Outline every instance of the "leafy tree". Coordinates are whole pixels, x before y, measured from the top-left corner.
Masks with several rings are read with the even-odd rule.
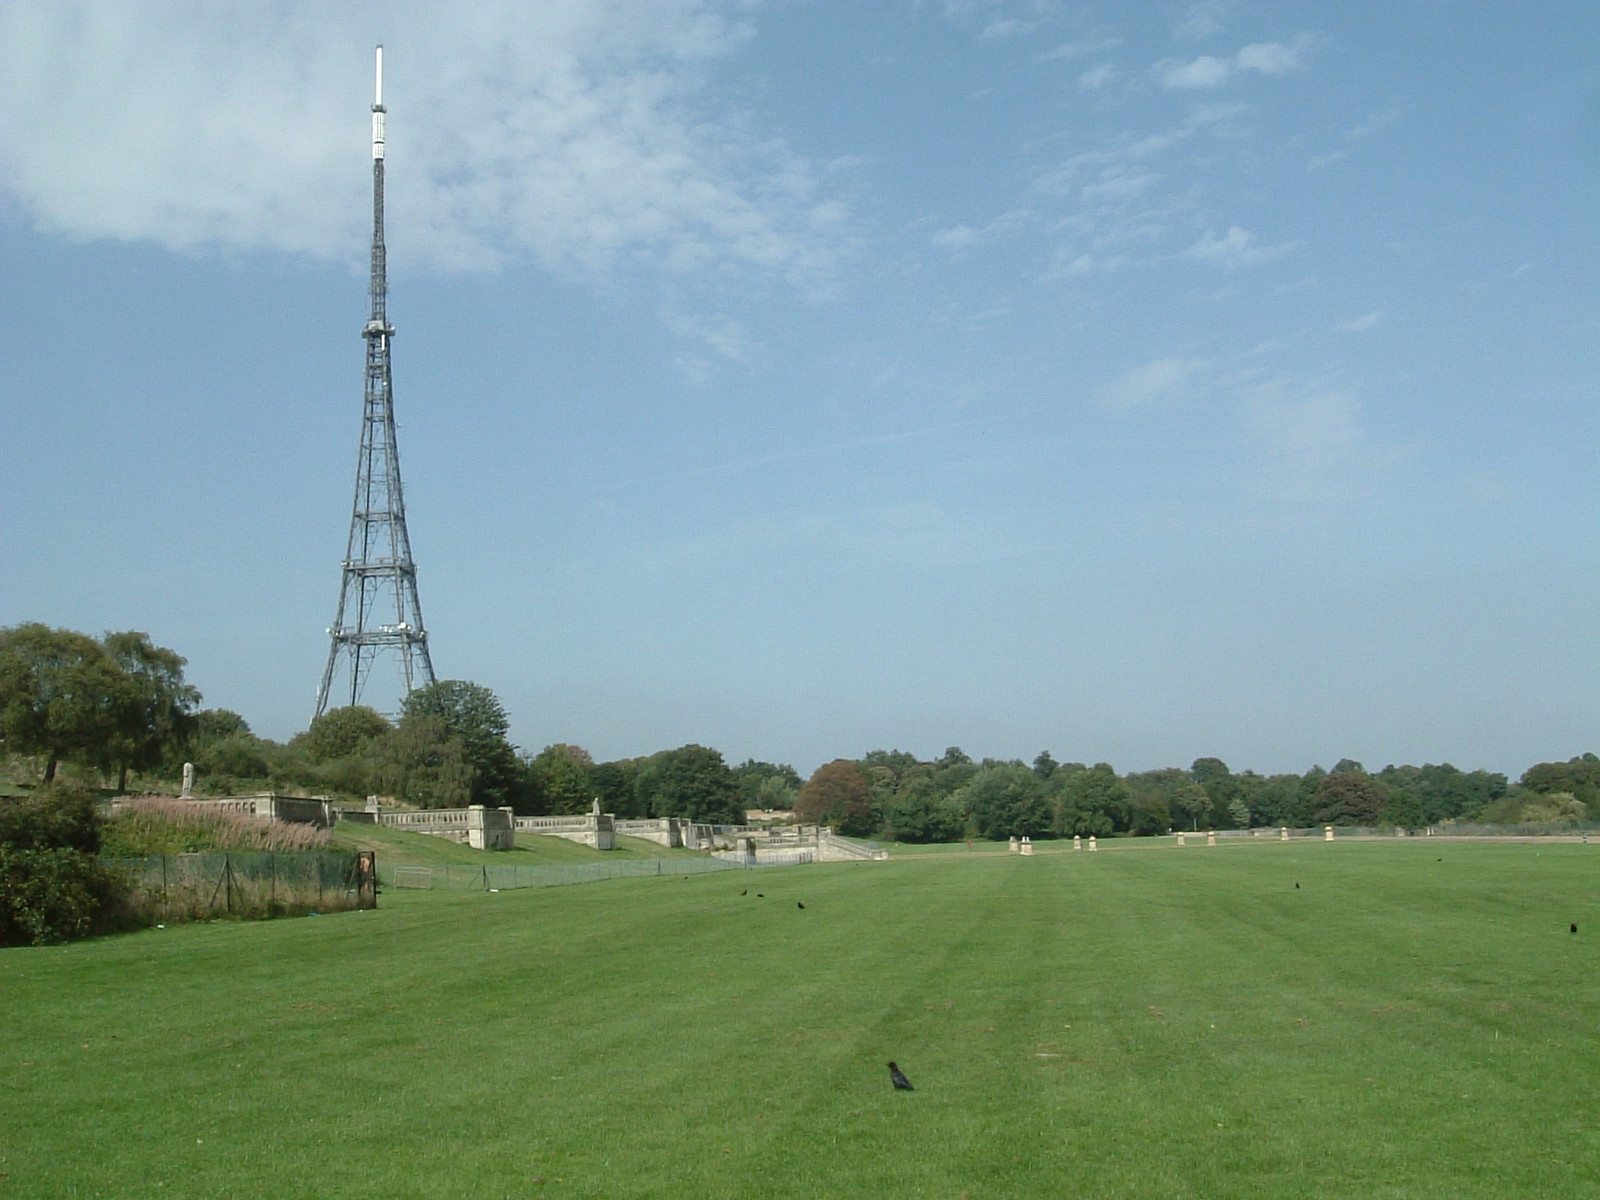
[[[955,797],[941,791],[936,782],[936,773],[931,764],[919,764],[906,772],[898,786],[887,798],[879,801],[886,836],[898,841],[920,843],[954,841],[962,836],[967,820],[965,810]]]
[[[1318,824],[1373,826],[1379,824],[1386,796],[1382,785],[1363,773],[1351,772],[1329,773],[1318,785],[1316,793],[1317,805],[1315,820]]]
[[[453,732],[445,718],[433,715],[407,714],[399,722],[392,735],[382,742],[383,757],[374,774],[384,792],[397,795],[423,809],[454,809],[481,801],[474,800],[474,784],[477,773],[469,757],[464,741]]]
[[[1537,764],[1526,771],[1520,781],[1527,791],[1547,795],[1565,793],[1592,809],[1600,808],[1600,758],[1590,753],[1569,759],[1566,763],[1546,762]]]
[[[516,753],[507,738],[509,722],[501,703],[490,689],[469,681],[445,680],[410,692],[403,702],[402,727],[408,719],[432,718],[441,722],[449,737],[459,742],[464,759],[472,771],[470,794],[471,803],[493,806],[514,806],[520,797],[521,772]]]
[[[1193,830],[1198,830],[1200,818],[1209,816],[1211,808],[1211,798],[1200,784],[1191,782],[1182,786],[1174,793],[1170,802],[1173,810],[1187,820]]]
[[[106,765],[117,729],[117,704],[123,675],[100,642],[83,634],[32,622],[0,630],[0,742],[6,753],[45,756],[44,781],[53,781],[62,759],[80,758],[97,765]]]
[[[648,806],[640,801],[636,792],[636,782],[642,761],[637,759],[626,759],[597,764],[591,773],[591,785],[601,802],[602,810],[613,814],[622,819],[640,819],[648,816]]]
[[[1058,765],[1048,750],[1043,750],[1033,759],[1033,769],[1042,779],[1047,780],[1054,774]]]
[[[1051,832],[1051,809],[1045,798],[1043,782],[1030,768],[1019,762],[984,766],[954,797],[966,808],[977,834],[983,838],[1041,837]]]
[[[594,764],[590,755],[581,747],[568,744],[555,744],[546,747],[528,763],[528,776],[534,811],[543,813],[566,814],[588,812],[597,797],[593,782]]]
[[[113,733],[104,753],[118,771],[118,791],[126,791],[129,769],[147,770],[160,766],[174,748],[184,745],[192,730],[194,708],[201,698],[198,690],[183,681],[184,658],[174,651],[154,645],[144,632],[106,633],[102,645],[122,676],[113,694]]]
[[[1412,830],[1427,823],[1421,801],[1411,792],[1396,789],[1385,785],[1387,795],[1380,814],[1382,823]]]
[[[1069,774],[1057,795],[1056,827],[1064,836],[1073,834],[1105,836],[1115,831],[1128,829],[1130,820],[1129,789],[1108,763],[1098,763],[1094,767]]]
[[[1242,797],[1235,797],[1228,806],[1231,827],[1235,829],[1246,829],[1250,827],[1250,813],[1249,806]]]
[[[331,709],[315,718],[305,732],[292,739],[290,744],[297,747],[312,764],[321,764],[355,755],[372,754],[372,744],[391,735],[394,728],[387,719],[369,706],[358,705]]]
[[[741,824],[744,819],[737,781],[719,751],[693,744],[673,750],[660,752],[646,760],[638,772],[635,787],[641,806],[654,817],[685,817],[697,822],[719,824]]]
[[[801,788],[801,780],[792,766],[758,761],[751,758],[733,770],[740,792],[742,806],[746,809],[786,811],[794,808],[796,798]]]
[[[838,759],[819,767],[801,789],[795,805],[796,817],[803,823],[832,825],[839,833],[851,836],[864,836],[873,832],[876,823],[871,791],[867,778],[855,763],[846,759]]]

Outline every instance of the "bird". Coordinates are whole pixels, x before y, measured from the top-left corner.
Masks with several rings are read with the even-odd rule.
[[[757,892],[756,894],[757,898],[765,898],[763,893]]]
[[[1578,926],[1574,923],[1570,925],[1570,931],[1573,935],[1578,931]]]
[[[914,1090],[913,1086],[909,1080],[901,1071],[895,1062],[891,1061],[887,1064],[893,1087],[898,1090]]]
[[[748,889],[743,889],[745,890],[741,890],[740,895],[742,898],[748,894]]]
[[[1301,886],[1298,882],[1295,883],[1295,887],[1298,891],[1299,890]]]
[[[803,902],[797,901],[797,908],[802,910],[806,907]]]

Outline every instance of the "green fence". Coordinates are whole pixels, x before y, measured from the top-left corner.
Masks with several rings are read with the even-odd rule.
[[[149,917],[164,921],[195,920],[221,916],[267,917],[376,907],[376,867],[371,853],[345,851],[200,853],[103,860],[107,866],[124,874],[130,883],[135,907]]]
[[[378,875],[381,884],[398,888],[424,888],[491,891],[560,886],[611,879],[650,876],[678,876],[746,869],[747,863],[713,858],[686,858],[668,859],[638,859],[551,866],[501,865],[492,864],[411,866],[386,862],[380,865]]]

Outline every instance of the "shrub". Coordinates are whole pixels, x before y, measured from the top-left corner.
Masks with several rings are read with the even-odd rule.
[[[27,798],[0,798],[0,945],[27,945],[64,941],[119,924],[125,911],[126,890],[117,874],[99,865],[100,833],[90,794],[86,790],[55,784]]]
[[[125,894],[120,878],[90,855],[70,848],[27,848],[0,843],[0,946],[35,945],[67,941],[113,926],[124,909]]]

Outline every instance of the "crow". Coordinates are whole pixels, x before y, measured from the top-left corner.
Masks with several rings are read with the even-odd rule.
[[[738,894],[742,896],[747,896],[751,893],[749,888],[744,888],[746,889]]]
[[[895,1062],[891,1061],[887,1065],[894,1088],[898,1090],[914,1090],[913,1086],[909,1080],[900,1070]]]
[[[765,898],[763,893],[757,892],[756,894],[757,898]]]
[[[1570,931],[1573,935],[1578,931],[1578,926],[1574,923],[1570,925]]]
[[[1295,887],[1298,891],[1299,890],[1301,886],[1298,882],[1295,883]]]
[[[803,910],[807,907],[801,902],[797,901],[797,908]]]

